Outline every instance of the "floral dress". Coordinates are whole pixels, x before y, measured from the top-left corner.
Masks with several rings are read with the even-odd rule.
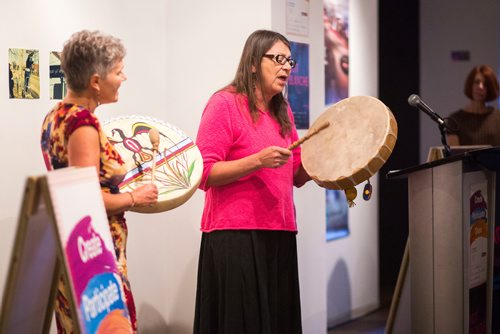
[[[86,108],[82,106],[59,102],[46,116],[42,126],[41,141],[41,147],[47,170],[68,167],[68,157],[67,146],[70,135],[81,126],[92,126],[98,131],[100,140],[100,161],[99,178],[101,191],[114,194],[119,193],[118,185],[124,177],[126,170],[124,161],[105,135],[96,116]],[[123,212],[108,217],[110,230],[114,245],[118,267],[122,281],[127,305],[132,323],[133,331],[137,331],[135,304],[130,288],[127,272],[126,255],[127,227]],[[65,286],[64,281],[61,276],[59,280],[55,306],[55,310],[58,333],[74,333],[69,302],[67,297],[69,293]]]

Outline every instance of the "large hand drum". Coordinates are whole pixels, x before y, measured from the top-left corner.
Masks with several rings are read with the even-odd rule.
[[[130,191],[146,183],[152,182],[153,158],[157,161],[154,170],[154,182],[159,190],[158,203],[153,207],[132,207],[132,211],[147,213],[152,213],[170,210],[186,202],[196,190],[201,180],[203,163],[201,154],[194,142],[178,128],[165,122],[144,116],[130,116],[112,119],[103,125],[103,130],[120,154],[125,162],[127,169],[127,174],[119,186],[121,192]],[[157,155],[154,151],[148,132],[155,127],[159,133],[159,143]]]
[[[328,189],[346,190],[368,179],[380,169],[390,156],[397,140],[397,123],[391,111],[378,99],[368,96],[355,96],[342,100],[325,110],[310,128],[309,133],[328,121],[330,125],[312,137],[302,145],[302,163],[305,170],[318,185]]]

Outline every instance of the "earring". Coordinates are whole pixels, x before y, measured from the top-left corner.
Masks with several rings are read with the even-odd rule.
[[[100,104],[100,92],[101,91],[97,90],[97,106],[101,105]]]

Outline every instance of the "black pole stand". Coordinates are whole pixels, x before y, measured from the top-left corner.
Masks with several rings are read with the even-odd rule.
[[[439,128],[441,135],[441,141],[444,147],[444,155],[445,157],[449,157],[451,155],[451,151],[447,141],[446,132],[446,127],[445,123],[439,123]]]

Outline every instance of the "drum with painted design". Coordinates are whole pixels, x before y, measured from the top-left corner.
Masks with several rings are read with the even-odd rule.
[[[201,154],[195,143],[180,129],[166,122],[145,116],[128,116],[112,119],[104,123],[103,129],[108,137],[124,160],[127,168],[127,174],[119,186],[121,192],[131,191],[144,184],[152,182],[152,175],[153,157],[156,156],[156,162],[154,174],[154,182],[158,188],[159,195],[157,204],[151,207],[132,207],[131,211],[146,213],[154,213],[170,210],[183,204],[194,194],[201,180],[203,162]],[[159,133],[159,144],[158,151],[155,155],[149,136],[149,131],[155,127]]]

